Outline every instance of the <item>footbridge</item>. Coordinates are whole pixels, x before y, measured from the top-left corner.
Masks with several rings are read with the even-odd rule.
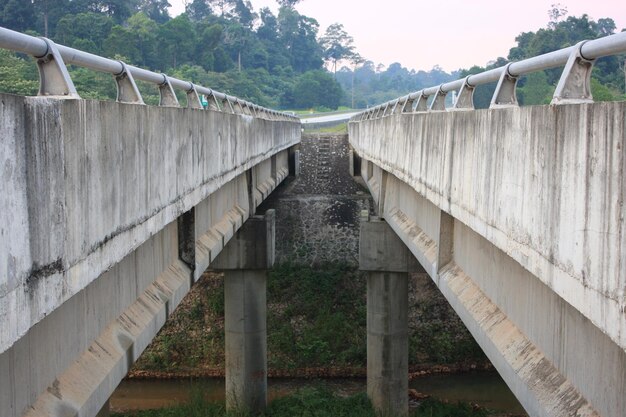
[[[40,89],[37,98],[0,94],[0,151],[2,187],[0,195],[0,417],[105,415],[109,396],[200,274],[208,267],[225,272],[226,379],[228,408],[263,409],[267,399],[266,323],[265,316],[266,271],[274,262],[274,214],[255,215],[258,206],[289,173],[297,174],[300,120],[201,86],[0,28],[0,47],[35,56],[40,72]],[[377,205],[377,217],[362,213],[359,266],[368,273],[368,393],[376,409],[391,415],[407,414],[407,272],[423,269],[433,279],[531,416],[625,416],[626,404],[626,232],[624,228],[624,155],[625,103],[594,103],[588,86],[595,58],[626,51],[626,32],[413,93],[358,114],[349,122],[353,172],[364,179]],[[517,78],[527,73],[557,66],[565,66],[551,106],[518,107],[514,96]],[[77,65],[114,75],[118,88],[117,102],[82,100],[75,89],[65,64]],[[472,94],[477,85],[498,82],[490,110],[473,110]],[[161,94],[160,106],[144,105],[137,81],[152,83]],[[453,106],[446,108],[446,95],[457,92]]]
[[[40,72],[40,90],[37,98],[0,94],[0,153],[2,184],[0,211],[0,417],[37,416],[96,416],[106,404],[109,396],[197,278],[230,243],[246,236],[260,248],[272,229],[269,220],[254,218],[256,208],[289,173],[289,158],[295,159],[294,147],[300,142],[301,128],[298,119],[207,88],[35,38],[0,28],[0,46],[35,56]],[[71,63],[114,75],[118,88],[117,102],[83,100],[79,96],[65,66]],[[135,80],[152,83],[161,93],[160,106],[145,106]],[[236,286],[231,292],[227,308],[244,307],[244,289]],[[257,272],[245,273],[247,267],[243,254],[238,261],[239,279],[259,282]],[[232,365],[230,379],[237,381],[248,368]],[[248,253],[253,262],[271,264],[271,259]],[[231,327],[233,344],[240,340],[235,321]],[[182,91],[187,105],[182,108],[175,91]],[[263,339],[254,345],[262,357]],[[229,268],[228,259],[222,261],[224,270]],[[253,220],[253,227],[239,230]],[[207,109],[202,105],[201,96],[207,100]]]
[[[382,104],[353,117],[349,124],[350,143],[360,162],[356,164],[378,207],[379,219],[361,225],[361,268],[373,271],[368,282],[368,301],[379,308],[368,312],[368,360],[385,362],[377,375],[368,376],[368,393],[378,406],[399,414],[406,412],[406,399],[389,397],[387,388],[405,389],[404,369],[405,343],[405,291],[399,288],[410,265],[404,257],[389,261],[406,247],[444,294],[530,416],[626,416],[626,293],[625,156],[626,102],[594,103],[590,89],[590,75],[595,58],[626,51],[626,33],[620,33],[424,90]],[[558,66],[565,66],[551,105],[518,107],[515,92],[517,79],[528,73]],[[497,81],[490,109],[474,110],[472,96],[475,87]],[[451,91],[458,92],[456,101],[446,109],[445,98]],[[372,262],[375,253],[387,255],[387,261]]]

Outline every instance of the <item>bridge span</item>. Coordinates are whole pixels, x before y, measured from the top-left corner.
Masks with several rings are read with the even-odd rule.
[[[39,416],[95,416],[105,406],[110,395],[192,285],[221,252],[246,237],[262,248],[273,227],[262,220],[256,234],[241,227],[251,222],[257,207],[289,173],[290,157],[293,172],[301,130],[299,119],[190,83],[164,76],[0,28],[0,45],[37,55],[41,76],[40,97],[24,97],[0,94],[0,158],[2,165],[0,207],[0,417]],[[113,74],[118,82],[118,102],[80,100],[63,60]],[[255,254],[249,247],[238,263],[240,284],[230,291],[226,309],[256,308],[255,302],[245,303],[248,280],[255,284],[255,292],[265,288],[262,274],[247,271],[264,261],[271,266],[271,256],[252,259],[256,265],[245,264],[245,256]],[[145,106],[133,78],[155,82],[161,93],[161,106]],[[236,344],[243,340],[261,353],[265,339],[252,339],[234,323],[227,324],[228,342]],[[249,368],[234,364],[230,369],[229,381],[247,381]],[[188,108],[181,108],[173,90],[178,87],[186,93]],[[210,106],[205,110],[200,104],[199,95],[205,95]],[[238,354],[232,353],[231,360],[245,360]],[[252,372],[264,371],[262,362]],[[226,258],[221,267],[230,269]]]
[[[508,66],[396,99],[354,116],[349,124],[350,143],[360,161],[360,171],[378,207],[378,214],[432,278],[531,416],[589,416],[622,417],[626,415],[626,285],[625,168],[626,102],[593,103],[589,86],[592,60],[614,46],[613,53],[626,49],[626,32]],[[392,404],[383,387],[395,384],[396,374],[404,374],[406,363],[393,362],[403,341],[390,328],[399,328],[406,312],[396,308],[406,304],[404,291],[391,289],[383,291],[379,282],[368,283],[368,290],[381,295],[373,303],[389,303],[377,313],[387,318],[388,330],[380,330],[379,318],[368,318],[368,353],[390,358],[378,377],[385,381],[368,384],[368,392],[380,408],[389,407],[394,413],[405,413],[406,407],[398,397]],[[516,79],[524,73],[566,64],[551,106],[518,107],[515,96]],[[371,257],[363,253],[364,241],[371,239],[379,254],[401,253],[401,245],[390,238],[381,238],[380,226],[362,226],[361,263],[385,280],[398,281],[408,269],[406,261],[394,264],[378,261],[372,265]],[[472,93],[477,85],[498,80],[490,110],[473,110]],[[460,89],[459,98],[450,109],[445,109],[445,94]],[[387,338],[387,346],[381,346],[380,334]],[[580,59],[584,46],[587,59]]]
[[[274,262],[274,214],[255,215],[256,208],[289,173],[297,174],[301,123],[295,118],[204,87],[0,28],[0,46],[36,56],[41,78],[39,97],[19,97],[0,93],[0,150],[2,189],[0,196],[0,416],[93,416],[105,411],[108,397],[201,273],[208,267],[225,271],[225,311],[227,408],[263,409],[267,398],[265,272]],[[421,268],[431,276],[531,416],[587,416],[624,417],[626,409],[626,254],[624,159],[626,103],[593,103],[589,84],[594,58],[626,51],[626,32],[416,92],[357,114],[348,125],[354,154],[353,170],[362,176],[376,202],[378,219],[363,215],[360,240],[360,267],[368,273],[368,393],[378,411],[407,415],[407,272]],[[517,107],[515,93],[517,78],[526,73],[560,65],[565,67],[551,106]],[[118,88],[117,103],[81,100],[64,65],[68,62],[114,75]],[[498,81],[490,110],[473,110],[472,94],[476,85]],[[161,93],[160,106],[145,106],[134,79],[153,83]],[[449,91],[459,92],[452,109],[444,106]],[[176,90],[186,96],[187,108],[181,108]]]

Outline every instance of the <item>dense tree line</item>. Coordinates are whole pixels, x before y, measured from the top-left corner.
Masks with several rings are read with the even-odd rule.
[[[566,8],[552,7],[548,26],[535,32],[522,32],[506,58],[500,57],[484,67],[477,66],[448,73],[437,66],[428,71],[409,70],[396,62],[385,68],[361,57],[356,51],[351,37],[339,23],[333,24],[322,35],[315,19],[300,14],[294,7],[300,0],[276,0],[280,6],[276,15],[267,7],[255,12],[249,0],[187,0],[185,13],[173,18],[168,13],[168,0],[0,0],[0,26],[36,35],[49,37],[59,43],[185,79],[274,108],[336,108],[340,105],[361,108],[377,104],[410,92],[571,45],[585,39],[592,39],[614,33],[616,29],[613,19],[605,18],[595,21],[586,16],[568,18]],[[0,91],[35,95],[39,79],[32,59],[0,50]],[[592,85],[594,96],[598,101],[624,98],[624,55],[599,59],[594,66]],[[519,80],[518,98],[521,104],[540,104],[549,102],[561,72],[560,68],[532,74]],[[69,68],[81,97],[100,99],[115,98],[116,90],[111,76],[80,68]],[[474,97],[478,108],[487,107],[495,85],[478,87]],[[159,100],[155,87],[140,85],[146,103],[155,103]]]
[[[293,7],[298,0],[279,0],[280,8],[276,16],[267,8],[254,11],[249,0],[191,0],[187,2],[185,13],[173,18],[168,15],[169,2],[164,0],[0,0],[0,26],[37,35],[47,36],[59,43],[96,54],[123,60],[128,63],[182,77],[198,83],[272,107],[321,107],[336,108],[344,91],[324,68],[324,51],[318,40],[319,25],[315,19],[302,15]],[[71,69],[72,77],[83,96],[94,98],[110,98],[115,96],[115,87],[106,78],[77,69]],[[5,91],[32,93],[32,83],[22,82]],[[36,80],[36,73],[24,67],[26,81]],[[3,52],[1,56],[4,62],[16,63],[14,55]],[[154,92],[147,92],[147,102],[155,101]],[[0,71],[15,73],[7,64]],[[85,84],[96,82],[90,88]]]

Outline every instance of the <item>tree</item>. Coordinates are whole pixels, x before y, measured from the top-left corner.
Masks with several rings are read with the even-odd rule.
[[[249,0],[234,0],[234,7],[232,13],[234,18],[244,27],[249,30],[251,29],[258,16],[257,14],[253,12],[252,6]]]
[[[188,16],[190,20],[197,22],[203,21],[212,15],[212,10],[210,5],[207,0],[194,0],[190,3],[186,3],[185,12]]]
[[[326,31],[324,36],[320,38],[320,43],[323,50],[324,59],[332,63],[333,69],[333,73],[336,74],[337,62],[344,59],[349,59],[354,53],[353,39],[344,29],[342,24],[334,23],[329,26]]]
[[[113,18],[117,24],[121,24],[133,14],[139,11],[139,4],[140,0],[74,0],[69,3],[76,7],[77,12],[88,12],[88,11],[105,14]]]
[[[68,14],[57,22],[55,40],[65,45],[97,54],[101,54],[104,52],[103,45],[105,41],[109,36],[114,24],[113,19],[105,15],[88,12],[89,13]]]
[[[234,6],[235,0],[208,0],[210,4],[213,9],[219,12],[219,16],[223,18],[227,18],[231,17],[231,12]]]
[[[196,43],[196,34],[193,26],[186,14],[181,14],[160,26],[158,32],[158,39],[164,53],[160,58],[166,62],[162,69],[174,68],[185,63],[192,63],[193,61]]]
[[[141,0],[140,7],[140,11],[144,13],[148,17],[152,20],[160,24],[164,23],[171,19],[169,14],[168,9],[172,5],[166,0]]]
[[[24,31],[35,28],[36,17],[34,8],[31,2],[22,0],[0,0],[0,26],[19,31]]]
[[[358,65],[363,63],[367,60],[357,53],[353,53],[350,58],[350,61],[353,66],[352,72],[351,83],[351,108],[355,108],[355,96],[354,92],[355,82],[355,75]],[[336,78],[336,72],[335,75]]]
[[[558,22],[561,18],[566,16],[568,13],[567,7],[563,6],[559,3],[551,4],[551,8],[548,12],[549,19],[548,28],[554,28],[557,26]]]
[[[18,57],[12,52],[0,48],[0,91],[3,92],[22,95],[36,95],[39,87],[38,74],[34,60],[27,61]]]
[[[321,70],[309,71],[301,75],[297,80],[293,88],[291,96],[293,100],[293,107],[303,109],[315,107],[323,107],[331,109],[337,109],[343,94],[341,87],[333,77],[326,72]]]
[[[277,0],[277,2],[281,8],[282,7],[293,8],[296,4],[300,2],[302,0]]]
[[[316,20],[299,14],[296,10],[285,7],[281,7],[278,14],[279,41],[285,49],[286,54],[293,69],[299,72],[305,72],[310,70],[322,68],[321,49],[317,41],[317,36],[319,25]]]

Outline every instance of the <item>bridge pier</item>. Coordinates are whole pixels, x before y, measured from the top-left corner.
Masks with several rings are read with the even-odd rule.
[[[266,308],[266,293],[267,271],[274,264],[275,214],[274,210],[268,210],[264,216],[252,216],[229,242],[211,265],[212,269],[223,271],[225,275],[225,330],[226,374],[226,406],[228,410],[254,412],[261,412],[267,405]]]
[[[419,269],[415,259],[403,243],[384,220],[373,218],[368,221],[361,220],[359,256],[360,269],[368,272],[367,281],[367,393],[375,409],[383,416],[408,416],[408,272]]]

